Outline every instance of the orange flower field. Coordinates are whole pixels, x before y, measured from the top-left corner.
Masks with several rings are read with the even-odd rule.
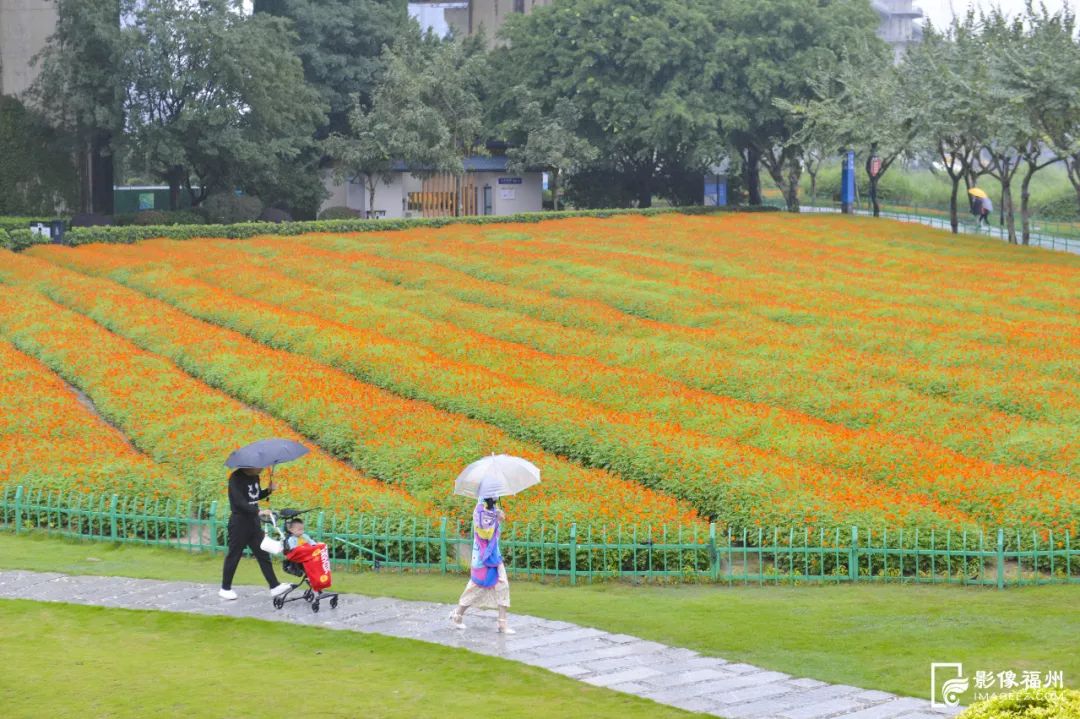
[[[0,255],[0,366],[4,368],[1,437],[11,450],[0,465],[0,483],[210,500],[223,498],[224,457],[232,447],[263,436],[296,437],[318,451],[279,472],[288,497],[346,514],[461,516],[468,502],[452,496],[453,478],[465,464],[490,452],[528,457],[544,471],[541,486],[505,502],[513,519],[562,524],[572,521],[625,526],[828,527],[851,524],[874,528],[1079,530],[1080,521],[1080,258],[885,221],[849,217],[729,214],[565,219],[533,224],[454,225],[397,232],[38,248]]]

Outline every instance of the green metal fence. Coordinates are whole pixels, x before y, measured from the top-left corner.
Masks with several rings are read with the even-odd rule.
[[[544,526],[508,523],[502,534],[501,548],[511,574],[558,578],[571,584],[627,577],[658,580],[739,584],[839,583],[872,582],[941,583],[1004,587],[1038,584],[1080,584],[1080,553],[1071,535],[1018,530],[969,531],[873,530],[856,527],[734,530],[730,528],[626,528],[599,526]],[[176,547],[192,551],[223,552],[227,538],[227,518],[216,501],[206,505],[177,500],[51,492],[8,486],[0,493],[0,525],[14,533],[39,532],[90,540]],[[438,572],[459,572],[468,566],[471,539],[469,523],[450,519],[341,516],[319,511],[309,516],[306,531],[317,541],[326,542],[338,567],[392,568]]]

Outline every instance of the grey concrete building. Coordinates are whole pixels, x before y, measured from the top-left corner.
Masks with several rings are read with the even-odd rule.
[[[51,0],[0,0],[0,95],[19,95],[28,89],[36,77],[37,72],[32,63],[32,58],[43,49],[49,36],[54,32],[57,16],[55,7]]]
[[[880,20],[878,35],[893,48],[895,61],[899,62],[909,46],[920,41],[922,36],[922,27],[923,13],[921,9],[915,6],[911,0],[873,0],[872,5],[878,13]]]

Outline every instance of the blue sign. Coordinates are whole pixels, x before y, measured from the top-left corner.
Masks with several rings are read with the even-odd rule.
[[[727,206],[727,179],[721,175],[711,174],[705,176],[704,195],[704,202],[705,206]]]
[[[845,156],[842,167],[841,188],[841,201],[842,205],[849,206],[855,202],[855,155],[854,151],[848,151]]]
[[[518,185],[523,183],[523,178],[519,177],[499,177],[497,183],[503,185]]]

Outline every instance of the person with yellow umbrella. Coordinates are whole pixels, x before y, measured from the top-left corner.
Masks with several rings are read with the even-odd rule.
[[[993,210],[993,204],[987,193],[983,190],[977,187],[973,187],[967,191],[974,199],[972,209],[977,218],[976,225],[978,228],[984,221],[988,228],[990,224],[988,219],[989,215]]]

